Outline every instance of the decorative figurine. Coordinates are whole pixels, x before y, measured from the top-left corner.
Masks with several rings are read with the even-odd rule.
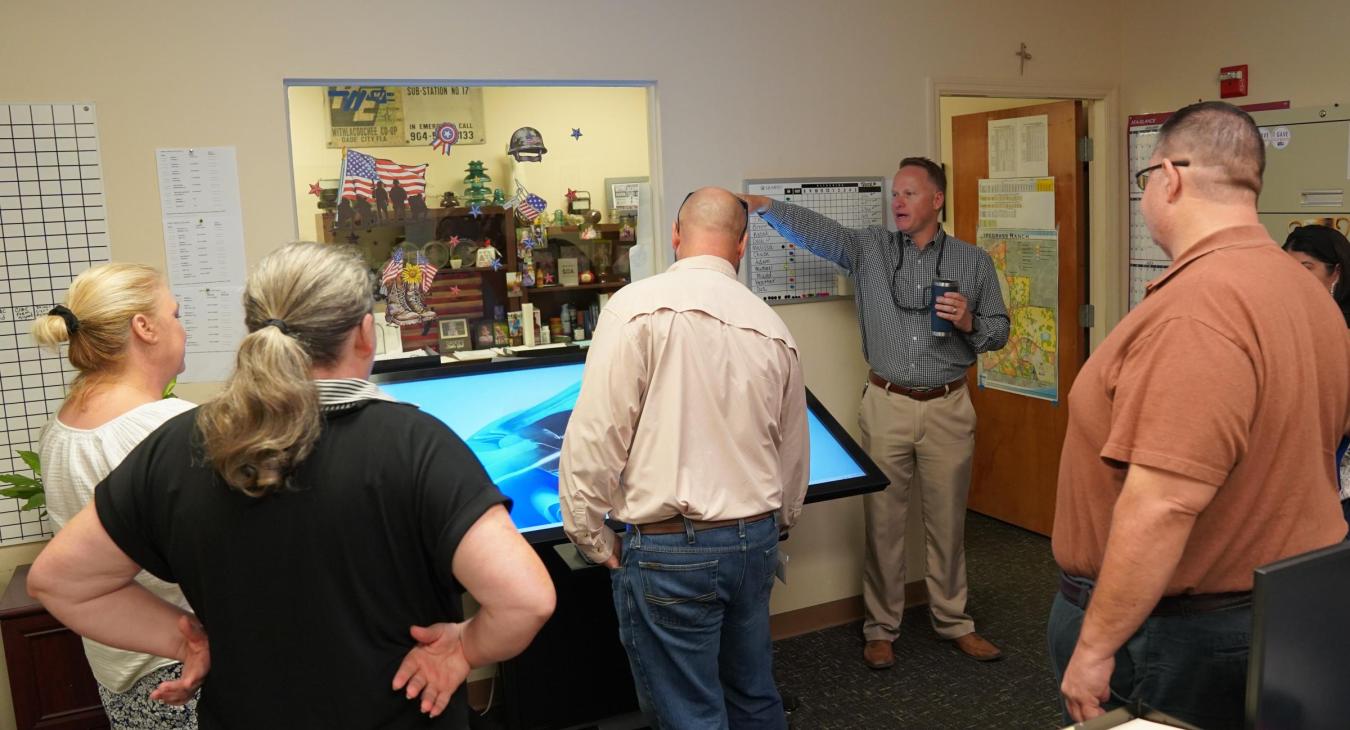
[[[366,198],[357,198],[354,204],[357,222],[358,225],[368,227],[374,224],[373,207],[370,200]]]
[[[382,180],[377,182],[373,192],[375,207],[375,214],[377,218],[387,220],[389,216],[388,206],[390,197],[389,193]]]
[[[460,202],[453,191],[446,191],[443,195],[440,204],[440,208],[454,208],[461,207]]]
[[[553,216],[553,226],[560,228],[565,227],[567,224],[564,212],[560,209],[555,209]]]
[[[394,180],[389,191],[389,198],[392,206],[395,219],[400,220],[404,218],[405,212],[405,205],[408,197],[407,193],[398,180]]]
[[[335,230],[346,227],[349,228],[354,226],[354,213],[352,204],[349,199],[343,198],[336,206],[334,225]]]
[[[490,239],[485,239],[482,246],[476,251],[475,266],[480,268],[487,267],[491,267],[498,262],[500,255],[499,251],[492,245]]]
[[[541,134],[535,129],[531,127],[521,127],[512,134],[507,150],[508,154],[518,162],[539,162],[547,151],[544,145]]]
[[[466,172],[468,173],[463,181],[470,186],[464,190],[464,198],[467,203],[487,203],[492,197],[491,190],[484,184],[492,181],[484,171],[484,163],[480,161],[470,161]]]
[[[437,271],[428,261],[424,253],[419,251],[415,260],[408,260],[402,248],[395,248],[380,277],[388,292],[388,299],[385,316],[387,323],[393,326],[403,326],[434,321],[438,316],[425,303],[423,297],[430,289]]]
[[[506,203],[506,200],[504,192],[501,188],[496,188],[493,192],[491,201],[491,205],[500,207],[504,207]]]
[[[428,216],[428,210],[423,196],[419,194],[415,194],[408,198],[409,210],[409,216],[411,220],[425,220]]]

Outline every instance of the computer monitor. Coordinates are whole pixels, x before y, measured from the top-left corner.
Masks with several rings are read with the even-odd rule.
[[[391,396],[415,404],[447,425],[468,444],[499,488],[513,500],[511,516],[516,526],[534,544],[563,541],[557,476],[560,451],[569,418],[579,392],[584,364],[584,352],[566,356],[456,365],[371,376]],[[879,490],[887,484],[883,474],[808,390],[807,395],[811,449],[807,503]]]
[[[1350,562],[1350,543],[1342,543],[1264,566],[1255,571],[1253,599],[1253,637],[1249,663],[1246,708],[1247,727],[1263,730],[1343,728],[1350,724],[1350,692],[1347,688],[1347,671],[1350,667]]]

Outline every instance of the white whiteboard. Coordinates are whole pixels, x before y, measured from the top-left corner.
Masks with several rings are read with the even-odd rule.
[[[0,264],[6,284],[0,288],[0,409],[4,409],[0,434],[0,473],[26,473],[26,467],[14,452],[18,450],[36,451],[41,428],[60,404],[75,373],[64,356],[36,348],[28,333],[33,320],[61,301],[72,279],[90,266],[109,261],[106,215],[95,111],[93,103],[37,104],[0,102]],[[46,539],[52,533],[36,511],[21,512],[16,500],[0,497],[0,546]]]
[[[748,284],[751,290],[771,305],[798,303],[852,295],[846,275],[837,266],[789,242],[759,216],[751,216],[746,257],[749,263]],[[745,180],[744,188],[749,194],[759,195],[805,207],[822,214],[849,228],[884,226],[886,206],[883,177],[818,177],[751,180]]]

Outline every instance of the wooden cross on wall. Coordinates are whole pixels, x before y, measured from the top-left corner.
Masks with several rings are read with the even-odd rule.
[[[1020,61],[1019,66],[1019,75],[1024,75],[1025,67],[1025,63],[1030,60],[1032,60],[1032,55],[1027,50],[1027,46],[1025,42],[1021,42],[1019,51],[1014,54],[1019,57]]]

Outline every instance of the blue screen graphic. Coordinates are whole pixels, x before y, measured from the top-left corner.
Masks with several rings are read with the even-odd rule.
[[[397,399],[414,404],[446,424],[469,445],[493,481],[514,503],[511,516],[518,529],[526,531],[561,525],[561,514],[558,496],[558,462],[566,426],[579,392],[584,364],[578,363],[529,369],[446,376],[424,380],[379,384],[382,389]],[[812,411],[809,415],[810,455],[810,485],[815,486],[864,476],[864,472]]]

